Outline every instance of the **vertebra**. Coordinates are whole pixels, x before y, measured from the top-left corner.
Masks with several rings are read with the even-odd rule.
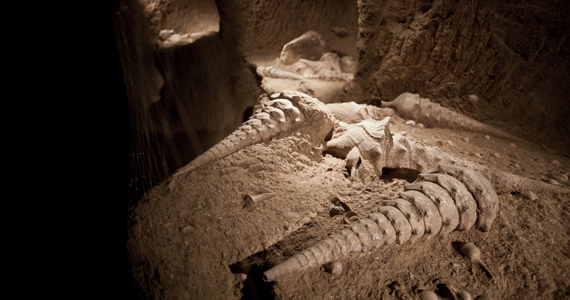
[[[449,194],[445,188],[439,185],[440,181],[430,175],[442,176],[446,173],[465,184],[470,193],[476,193],[478,198],[477,205],[484,208],[495,207],[497,196],[493,188],[485,183],[485,178],[481,175],[465,168],[448,165],[440,165],[424,177],[431,180],[425,180],[421,174],[413,184],[407,186],[405,192],[401,193],[401,199],[386,201],[384,206],[380,206],[377,213],[373,213],[352,223],[338,232],[333,234],[309,248],[297,254],[265,272],[264,279],[269,282],[336,260],[354,253],[363,252],[388,244],[401,243],[409,240],[413,242],[422,237],[429,237],[435,234],[445,235],[458,228],[459,222],[457,203],[464,203],[453,198],[461,194],[455,193]],[[487,230],[494,219],[491,214],[482,214],[477,217],[482,219],[478,228]],[[432,207],[428,201],[432,201],[436,204]],[[479,188],[470,189],[477,184]]]
[[[444,107],[437,103],[433,103],[428,99],[419,97],[419,94],[403,93],[390,102],[386,101],[382,101],[381,107],[394,108],[402,118],[409,120],[413,120],[417,123],[421,123],[429,128],[434,127],[454,129],[483,133],[504,138],[520,140],[520,139],[489,125],[477,121],[466,116]]]
[[[334,118],[322,102],[301,92],[293,91],[284,91],[279,94],[274,94],[269,97],[265,96],[260,97],[260,103],[252,117],[227,137],[199,156],[177,172],[178,174],[192,171],[213,161],[225,157],[249,146],[263,142],[267,143],[273,139],[289,135],[294,130],[310,134],[313,139],[311,142],[317,143],[322,142],[332,129]]]

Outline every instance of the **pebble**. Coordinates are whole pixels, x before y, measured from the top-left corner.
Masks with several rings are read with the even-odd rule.
[[[557,181],[551,178],[548,178],[547,182],[550,184],[557,185],[561,184]]]
[[[553,160],[552,159],[551,164],[557,167],[563,167],[563,165],[557,160]]]
[[[238,276],[238,278],[242,281],[246,281],[247,277],[247,275],[242,273],[241,272]]]
[[[421,123],[417,123],[417,127],[424,128],[426,127]]]
[[[484,137],[485,139],[489,140],[492,138],[488,135],[485,135]]]
[[[522,193],[523,197],[525,197],[527,199],[534,201],[538,199],[537,195],[534,192],[530,191],[525,191]]]
[[[550,173],[546,175],[560,183],[565,183],[569,181],[569,179],[565,174],[557,173]]]
[[[511,143],[508,145],[514,148],[518,147],[517,146],[515,143]]]
[[[159,33],[159,35],[160,39],[165,40],[172,36],[174,34],[174,30],[161,30]]]
[[[424,290],[421,295],[421,299],[424,300],[437,300],[439,299],[436,293],[432,291]]]
[[[447,143],[448,144],[453,147],[454,145],[454,143],[450,140],[448,140]]]
[[[520,165],[515,163],[514,165],[516,168],[520,168]]]
[[[472,94],[468,96],[468,100],[473,104],[475,105],[479,100],[479,97],[476,95]]]
[[[475,153],[475,156],[479,158],[484,158],[484,155],[480,153]]]
[[[405,122],[406,125],[415,126],[416,124],[417,123],[413,120],[409,120]]]
[[[492,155],[497,158],[500,158],[500,154],[496,152],[495,151]]]
[[[462,140],[467,143],[471,142],[469,141],[471,140],[467,137],[463,137]]]
[[[342,263],[339,261],[334,261],[329,264],[326,266],[327,271],[334,275],[338,276],[339,275],[342,273]]]

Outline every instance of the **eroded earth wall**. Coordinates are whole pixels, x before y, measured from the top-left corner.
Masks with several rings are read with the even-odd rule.
[[[375,100],[386,100],[393,99],[403,92],[419,93],[424,97],[435,99],[443,105],[467,114],[477,119],[494,123],[509,122],[522,127],[541,131],[549,138],[539,142],[569,142],[568,136],[570,104],[567,97],[570,91],[568,80],[570,73],[570,44],[568,38],[570,3],[566,1],[490,1],[484,0],[432,1],[360,0],[359,5],[359,36],[358,43],[360,72],[357,77],[368,99]]]
[[[325,41],[331,48],[344,54],[356,57],[356,42],[358,30],[357,24],[358,12],[356,0],[348,0],[332,1],[324,0],[302,1],[262,1],[216,0],[220,12],[221,30],[225,34],[233,34],[239,42],[241,51],[247,56],[270,56],[274,58],[281,50],[285,44],[306,32],[311,30],[319,32]],[[348,31],[346,36],[340,37],[333,32],[332,28],[344,28]]]

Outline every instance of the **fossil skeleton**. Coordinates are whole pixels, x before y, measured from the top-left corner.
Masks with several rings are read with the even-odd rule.
[[[385,245],[394,244],[401,244],[408,241],[413,242],[421,238],[429,238],[435,235],[445,235],[454,230],[468,230],[473,224],[472,219],[459,217],[466,214],[462,201],[457,199],[458,194],[450,193],[436,181],[436,183],[426,180],[420,175],[414,183],[404,186],[405,190],[400,198],[384,201],[377,211],[357,220],[339,231],[318,242],[313,246],[298,253],[283,262],[264,272],[264,280],[270,282],[298,273],[310,268],[322,265],[354,253],[363,252]],[[490,183],[485,177],[466,168],[442,164],[434,169],[430,170],[425,174],[450,175],[449,180],[454,180],[453,186],[464,186],[477,200],[477,223],[490,226],[496,216],[495,207],[498,207],[498,198]],[[410,193],[412,190],[419,193]]]
[[[394,108],[401,117],[409,120],[413,120],[417,123],[422,123],[426,128],[434,127],[456,129],[482,133],[504,138],[519,140],[520,139],[491,126],[477,121],[461,114],[444,107],[437,103],[432,102],[428,99],[419,97],[419,94],[403,93],[390,102],[382,101],[382,107]]]
[[[323,140],[332,130],[334,117],[326,108],[323,103],[312,97],[297,91],[284,91],[278,94],[274,94],[269,97],[264,96],[260,97],[260,106],[253,116],[227,137],[196,158],[184,167],[178,170],[177,174],[189,172],[216,160],[225,157],[249,146],[264,142],[266,143],[273,139],[291,135],[292,131],[303,132],[310,132],[314,138],[316,143]]]

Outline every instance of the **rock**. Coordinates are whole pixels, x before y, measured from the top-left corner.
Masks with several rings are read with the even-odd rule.
[[[474,155],[479,158],[484,158],[484,155],[480,153],[475,153]]]
[[[342,264],[341,262],[337,260],[330,263],[325,266],[326,271],[336,276],[340,275],[342,272]]]
[[[471,142],[469,141],[471,140],[467,137],[463,137],[462,140],[467,143]]]
[[[474,94],[468,96],[468,100],[474,105],[476,105],[478,103],[479,99],[480,98],[476,95],[472,95]]]
[[[417,123],[413,120],[409,120],[405,122],[406,125],[415,126],[416,124]]]
[[[514,143],[510,143],[509,146],[515,148],[518,146]]]
[[[421,128],[425,128],[425,126],[421,123],[417,123],[417,127]]]
[[[325,44],[322,39],[320,34],[314,31],[309,31],[295,39],[284,45],[280,55],[280,61],[286,65],[290,65],[296,62],[301,58],[316,61],[320,59],[325,52]]]
[[[485,135],[484,137],[485,139],[489,140],[492,138],[488,135]]]
[[[563,165],[557,160],[552,160],[551,163],[553,165],[556,167],[563,167]]]
[[[492,155],[497,158],[500,158],[500,154],[496,152],[495,151]]]
[[[351,56],[343,56],[340,61],[341,71],[347,73],[355,73],[357,69],[357,62],[355,58]]]
[[[538,199],[537,195],[534,192],[530,191],[525,191],[521,193],[523,197],[524,197],[529,200],[534,201]]]
[[[337,36],[341,38],[343,38],[349,35],[350,32],[344,27],[334,27],[330,30]]]
[[[555,180],[560,183],[567,183],[569,180],[569,178],[564,174],[553,172],[554,173],[549,173],[546,175],[550,178]]]
[[[559,185],[561,184],[557,181],[551,178],[549,178],[545,181],[548,182],[550,184],[555,185]]]
[[[166,30],[161,30],[159,33],[159,38],[164,41],[165,40],[172,36],[174,34],[174,30],[168,30],[164,29]]]

